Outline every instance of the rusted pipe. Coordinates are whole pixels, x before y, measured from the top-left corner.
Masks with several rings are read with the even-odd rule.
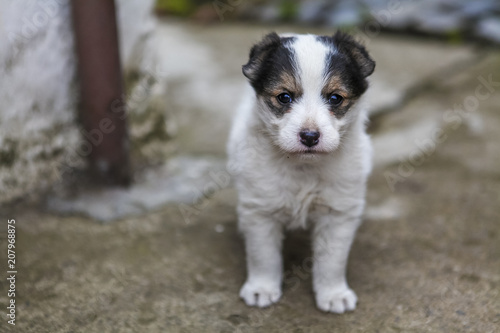
[[[81,105],[80,116],[83,128],[81,132],[85,140],[83,150],[87,156],[93,177],[100,182],[110,184],[129,185],[131,178],[129,155],[129,141],[127,127],[125,104],[123,100],[123,81],[120,60],[116,16],[116,9],[114,0],[73,0],[72,5],[74,28],[78,61],[78,68],[81,97]],[[122,107],[113,107],[119,104]]]

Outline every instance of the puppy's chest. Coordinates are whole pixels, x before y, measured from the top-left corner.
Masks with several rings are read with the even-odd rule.
[[[270,204],[274,204],[273,211],[276,219],[290,229],[301,228],[305,228],[309,219],[319,214],[326,214],[330,211],[332,203],[329,197],[331,190],[328,186],[328,184],[317,179],[299,179],[295,178],[282,182],[275,193],[275,200]]]

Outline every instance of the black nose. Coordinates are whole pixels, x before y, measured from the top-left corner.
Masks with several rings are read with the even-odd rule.
[[[316,131],[314,131],[304,130],[299,133],[301,140],[300,138],[301,143],[307,146],[307,147],[311,147],[317,145],[319,141],[320,133]]]

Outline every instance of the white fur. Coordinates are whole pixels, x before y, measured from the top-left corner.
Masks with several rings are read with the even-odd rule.
[[[234,175],[239,196],[238,212],[239,218],[239,228],[245,237],[248,277],[240,292],[240,296],[248,305],[266,307],[280,299],[283,270],[281,251],[284,229],[312,227],[314,257],[313,262],[313,284],[318,308],[324,311],[339,313],[354,309],[357,301],[356,295],[348,286],[345,275],[348,254],[364,208],[366,180],[371,168],[371,145],[365,130],[366,112],[361,103],[356,103],[340,120],[331,114],[321,97],[326,55],[329,49],[309,35],[300,35],[292,46],[296,54],[297,68],[304,94],[290,112],[279,118],[271,113],[264,102],[250,90],[235,119],[228,143],[229,169]],[[300,141],[298,133],[305,128],[317,130],[321,133],[319,144],[314,147],[316,153],[304,154],[306,147]]]

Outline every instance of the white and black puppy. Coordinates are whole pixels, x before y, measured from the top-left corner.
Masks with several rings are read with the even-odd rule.
[[[332,36],[300,35],[278,35],[272,32],[251,49],[249,62],[243,66],[243,72],[253,88],[235,119],[228,144],[229,168],[234,175],[239,197],[238,211],[239,227],[245,238],[248,276],[239,294],[248,305],[266,307],[280,299],[283,276],[282,243],[284,229],[311,227],[313,242],[313,285],[317,306],[324,311],[339,313],[355,309],[357,297],[346,282],[346,265],[351,244],[359,225],[365,201],[366,181],[371,169],[371,147],[369,138],[365,132],[367,113],[360,99],[368,86],[366,78],[374,71],[375,63],[364,48],[347,34],[337,33]]]

